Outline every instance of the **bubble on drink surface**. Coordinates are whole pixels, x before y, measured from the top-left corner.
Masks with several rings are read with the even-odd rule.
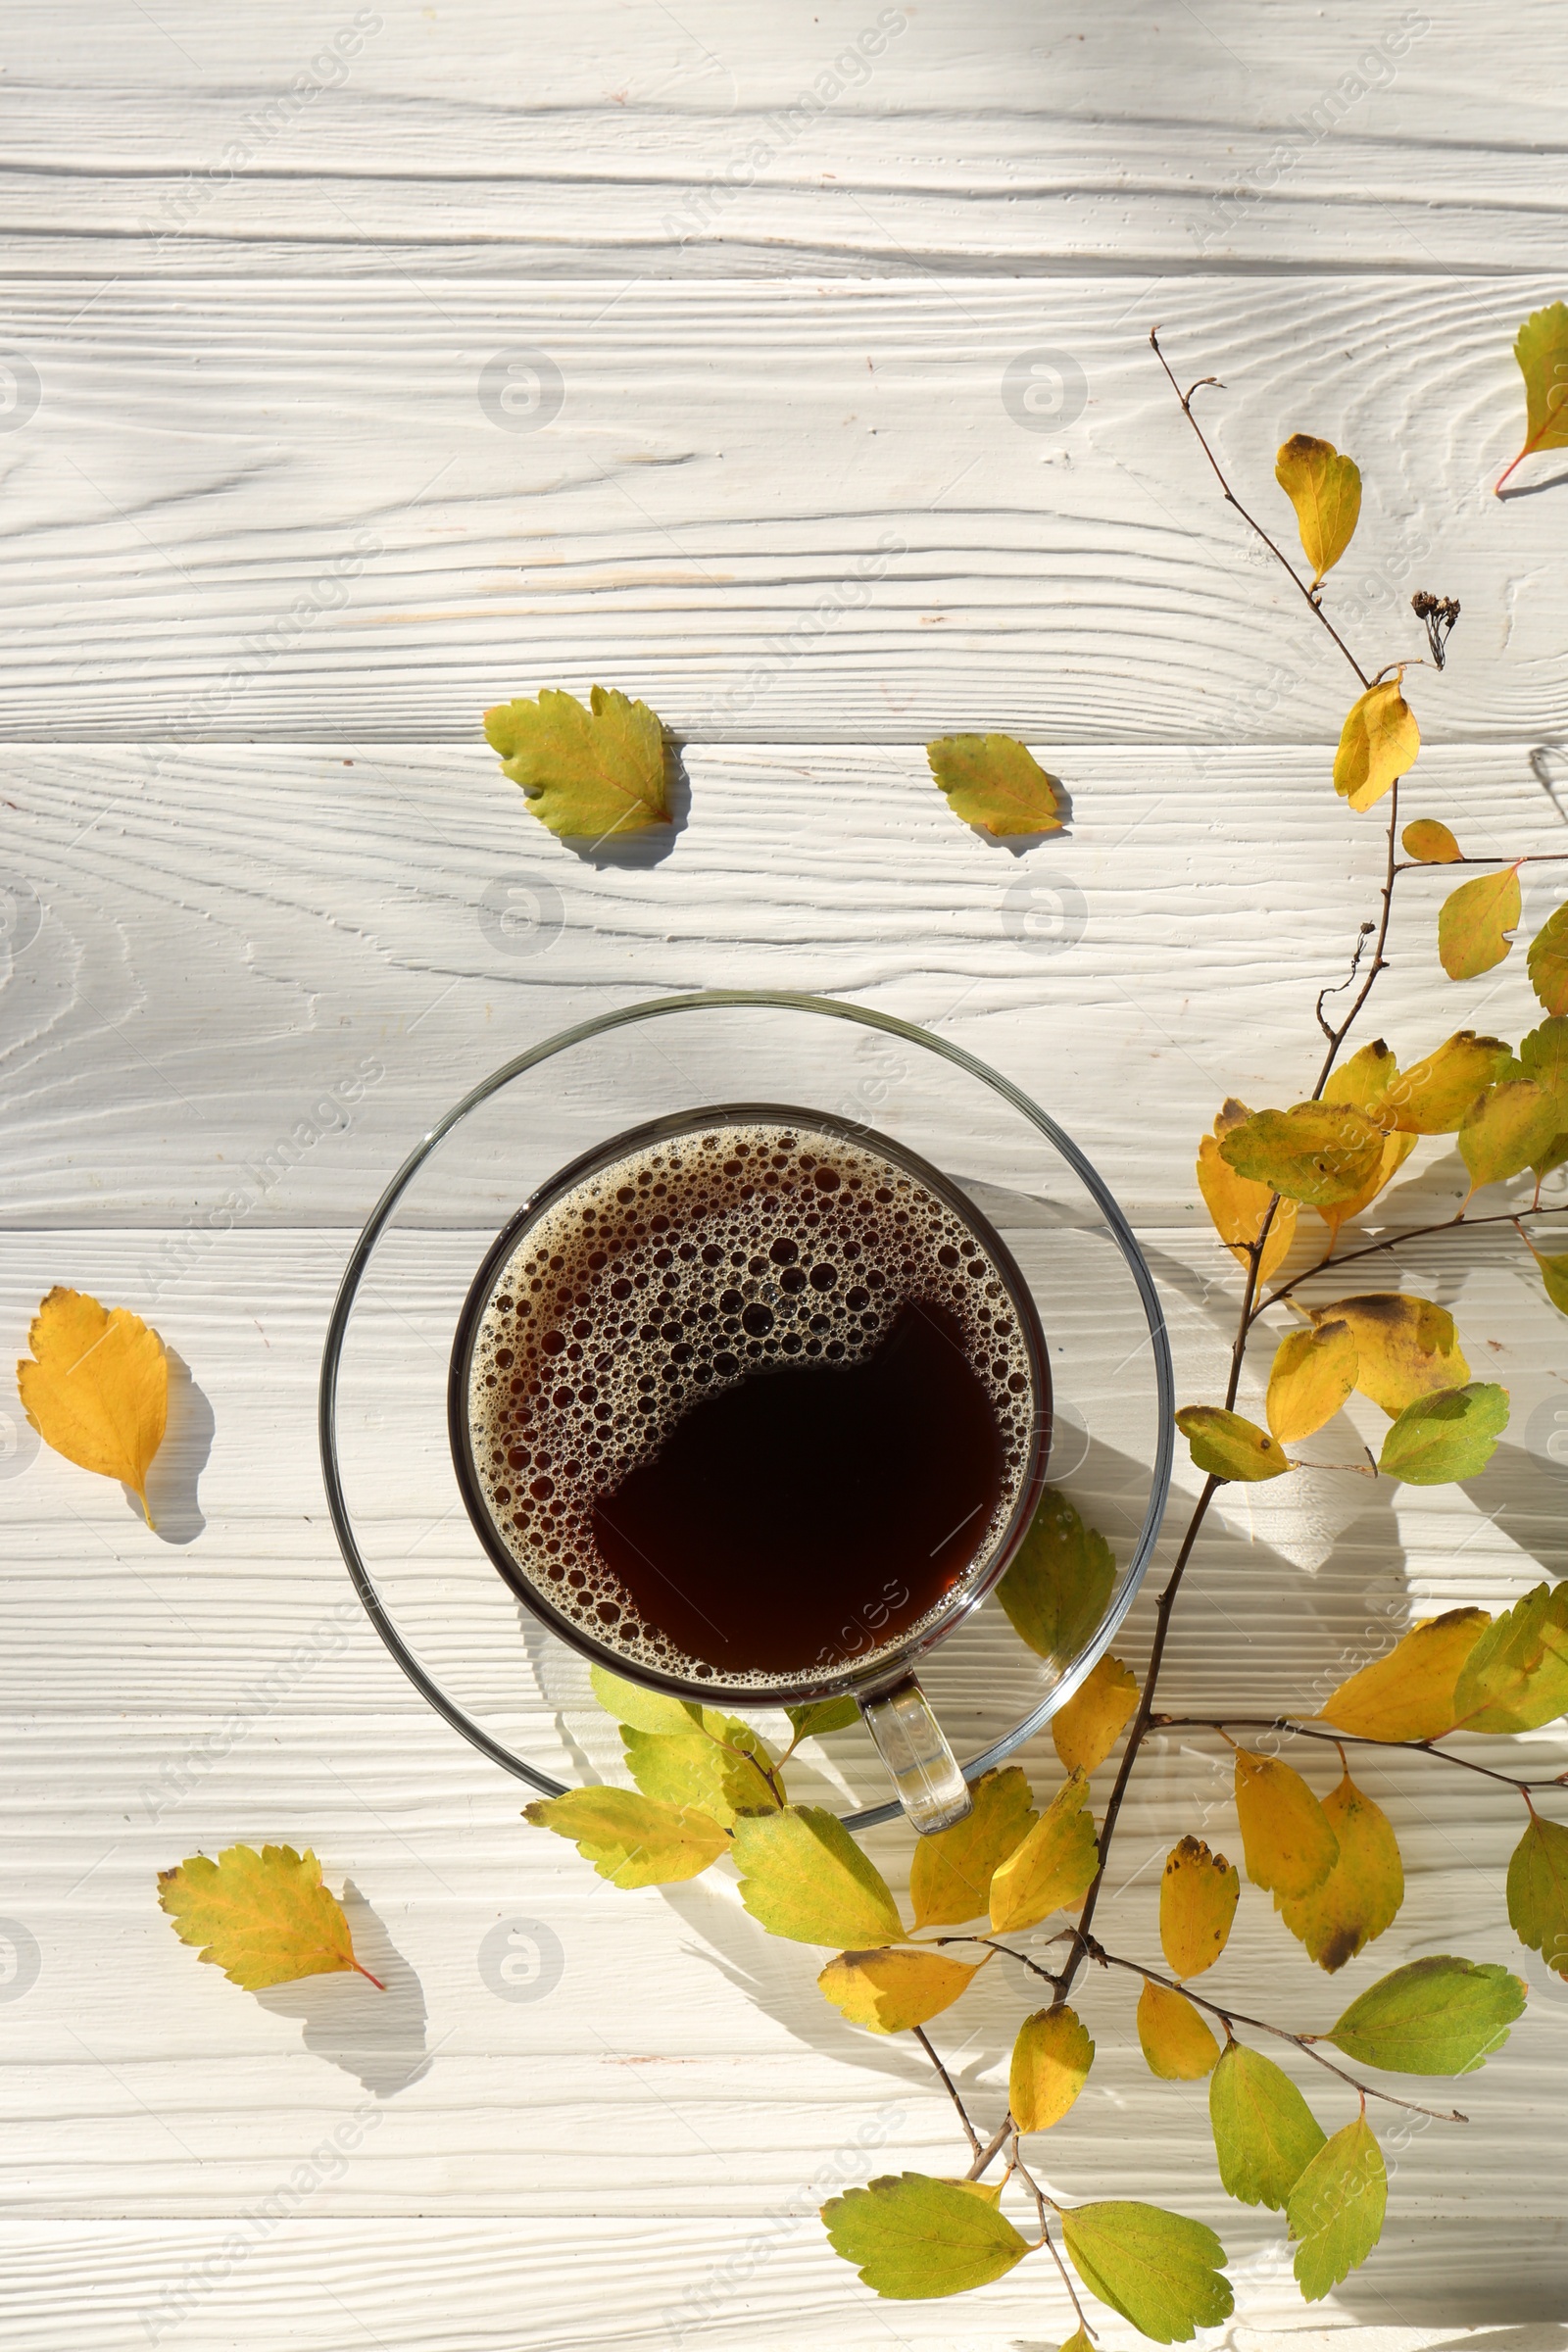
[[[1003,1272],[963,1215],[904,1169],[866,1147],[801,1125],[753,1122],[708,1126],[635,1151],[582,1179],[528,1226],[489,1288],[470,1358],[468,1403],[473,1467],[490,1516],[521,1572],[547,1601],[591,1638],[664,1675],[766,1688],[777,1676],[724,1672],[682,1651],[647,1619],[601,1553],[593,1532],[594,1506],[659,1451],[690,1406],[761,1372],[856,1365],[875,1353],[905,1306],[921,1300],[944,1308],[960,1328],[967,1359],[986,1392],[1001,1439],[1002,1474],[996,1507],[970,1557],[981,1563],[1006,1526],[1031,1472],[1036,1402],[1027,1336]],[[953,1600],[950,1592],[916,1625],[854,1658],[858,1675],[909,1642]]]

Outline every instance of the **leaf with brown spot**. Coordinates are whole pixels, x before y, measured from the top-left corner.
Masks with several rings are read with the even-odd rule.
[[[1348,1772],[1322,1804],[1324,1813],[1339,1842],[1339,1855],[1325,1882],[1308,1895],[1283,1900],[1279,1906],[1286,1928],[1302,1943],[1311,1959],[1329,1974],[1339,1970],[1391,1926],[1402,1903],[1404,1888],[1402,1862],[1393,1827],[1381,1809],[1354,1785]]]
[[[1294,1468],[1272,1437],[1245,1417],[1219,1406],[1189,1406],[1177,1410],[1176,1423],[1188,1440],[1194,1466],[1206,1475],[1229,1481],[1254,1483],[1287,1474]]]
[[[1240,1875],[1223,1855],[1212,1854],[1204,1841],[1187,1835],[1168,1853],[1160,1884],[1159,1930],[1162,1949],[1174,1975],[1186,1979],[1202,1972],[1220,1956],[1228,1939],[1239,1899]]]
[[[1460,1350],[1451,1314],[1434,1302],[1410,1295],[1378,1293],[1355,1296],[1310,1311],[1315,1328],[1341,1322],[1349,1328],[1356,1353],[1355,1387],[1393,1418],[1418,1397],[1462,1387],[1469,1378],[1469,1366]]]

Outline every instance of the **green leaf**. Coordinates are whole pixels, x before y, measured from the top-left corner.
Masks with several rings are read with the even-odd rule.
[[[1491,1459],[1496,1441],[1509,1416],[1508,1392],[1494,1384],[1471,1383],[1463,1388],[1417,1399],[1398,1415],[1387,1432],[1377,1467],[1384,1473],[1411,1484],[1432,1485],[1461,1481],[1477,1475]]]
[[[623,1888],[679,1882],[696,1876],[728,1849],[730,1840],[719,1824],[700,1811],[658,1802],[632,1790],[590,1786],[525,1806],[524,1818],[572,1840],[601,1877]]]
[[[1015,1932],[1037,1925],[1054,1909],[1072,1907],[1086,1894],[1098,1869],[1098,1844],[1092,1816],[1084,1809],[1089,1793],[1087,1780],[1074,1773],[1019,1846],[997,1868],[990,1886],[991,1926],[996,1933]]]
[[[1303,1945],[1314,1963],[1334,1974],[1390,1926],[1402,1904],[1404,1889],[1402,1861],[1393,1827],[1381,1809],[1353,1784],[1348,1772],[1323,1803],[1324,1814],[1339,1842],[1338,1858],[1323,1885],[1302,1897],[1282,1900],[1279,1907],[1286,1927]]]
[[[1564,388],[1568,381],[1568,309],[1560,300],[1532,314],[1520,326],[1513,351],[1524,379],[1527,399],[1526,438],[1518,454],[1505,468],[1495,487],[1498,492],[1514,468],[1530,454],[1568,444],[1568,414],[1564,407]]]
[[[654,1734],[682,1734],[701,1719],[702,1707],[619,1677],[598,1664],[590,1668],[590,1680],[597,1702],[621,1725]]]
[[[909,1890],[916,1928],[958,1925],[987,1913],[995,1869],[1021,1843],[1038,1819],[1023,1770],[1011,1766],[988,1772],[971,1788],[972,1811],[949,1829],[917,1838],[910,1864]]]
[[[1371,687],[1358,698],[1346,717],[1332,770],[1336,792],[1358,813],[1371,808],[1415,761],[1421,745],[1418,725],[1401,692],[1401,676]]]
[[[1418,1624],[1382,1657],[1350,1677],[1326,1699],[1317,1718],[1355,1737],[1390,1742],[1437,1740],[1455,1726],[1455,1691],[1459,1674],[1491,1619],[1486,1611],[1462,1607]]]
[[[1354,461],[1339,453],[1331,443],[1298,432],[1281,446],[1277,454],[1276,478],[1295,507],[1303,553],[1314,570],[1314,588],[1345,553],[1356,527],[1361,502],[1361,475]]]
[[[1385,1106],[1397,1130],[1422,1136],[1455,1132],[1478,1098],[1497,1079],[1513,1058],[1504,1041],[1466,1030],[1455,1033],[1426,1057],[1400,1073],[1388,1089]]]
[[[864,1948],[900,1938],[904,1932],[894,1899],[882,1876],[836,1817],[822,1808],[791,1806],[780,1812],[741,1817],[736,1823],[733,1848],[744,1908],[772,1934],[810,1943]]]
[[[1553,912],[1532,943],[1527,955],[1527,966],[1531,984],[1537,997],[1550,1016],[1568,1014],[1568,903]]]
[[[1529,1079],[1513,1079],[1497,1084],[1471,1108],[1459,1130],[1459,1148],[1470,1175],[1472,1191],[1516,1176],[1548,1151],[1558,1132],[1559,1111],[1554,1097]]]
[[[1284,1475],[1294,1468],[1277,1442],[1267,1433],[1244,1417],[1218,1406],[1182,1407],[1175,1415],[1177,1425],[1188,1439],[1193,1462],[1200,1472],[1228,1481],[1256,1482]]]
[[[939,1954],[903,1945],[845,1952],[826,1965],[816,1980],[826,1998],[840,2009],[848,2021],[883,2034],[906,2031],[943,2012],[959,1998],[986,1961],[975,1964],[960,1963]]]
[[[874,2180],[868,2187],[851,2190],[820,2208],[833,2251],[858,2268],[861,2282],[886,2299],[917,2299],[951,2295],[989,2284],[1010,2271],[1029,2249],[1023,2237],[986,2196],[975,2196],[966,2184],[910,2173]]]
[[[1432,2076],[1452,2076],[1474,2071],[1508,2039],[1507,2027],[1524,2012],[1526,1986],[1505,1968],[1447,1956],[1432,1956],[1405,1965],[1372,1984],[1345,2011],[1325,2039],[1355,2061],[1387,2071]]]
[[[1067,1663],[1077,1656],[1102,1619],[1115,1584],[1115,1560],[1105,1538],[1085,1525],[1066,1495],[1046,1487],[1024,1541],[997,1590],[997,1596],[1020,1639],[1043,1657]]]
[[[1019,2132],[1029,2133],[1052,2128],[1072,2108],[1086,2082],[1095,2056],[1095,2044],[1071,2006],[1061,2005],[1039,2011],[1026,2018],[1015,2039],[1009,2070],[1009,2109]]]
[[[1282,2210],[1301,2174],[1325,2144],[1325,2136],[1298,2087],[1273,2061],[1234,2040],[1227,2046],[1211,2076],[1209,2095],[1210,2119],[1221,2180],[1228,2194],[1245,2203]]]
[[[1374,1179],[1383,1156],[1383,1129],[1355,1104],[1308,1102],[1283,1111],[1265,1108],[1231,1129],[1218,1141],[1221,1157],[1241,1175],[1305,1204],[1325,1209],[1355,1197]]]
[[[1387,2177],[1381,2150],[1363,2115],[1334,2134],[1298,2178],[1286,2208],[1290,2236],[1298,2241],[1294,2270],[1304,2300],[1319,2300],[1366,2259],[1381,2235],[1387,2201]]]
[[[1203,2225],[1140,2202],[1105,2201],[1065,2210],[1061,2218],[1062,2232],[1073,2267],[1091,2291],[1152,2340],[1161,2343],[1190,2341],[1197,2328],[1212,2326],[1231,2315],[1235,2304],[1229,2281],[1221,2275],[1227,2257],[1217,2236]]]
[[[1235,1799],[1242,1832],[1246,1870],[1251,1883],[1274,1893],[1277,1903],[1306,1895],[1323,1884],[1338,1857],[1338,1839],[1314,1793],[1297,1772],[1281,1760],[1238,1749],[1235,1758]]]
[[[790,1706],[785,1710],[794,1730],[797,1743],[812,1738],[820,1739],[834,1732],[851,1727],[859,1720],[859,1707],[851,1695]]]
[[[1459,885],[1445,902],[1438,916],[1439,955],[1444,969],[1452,980],[1469,980],[1480,976],[1504,959],[1513,945],[1510,935],[1521,919],[1522,906],[1517,866],[1509,866],[1498,872],[1481,875]]]
[[[622,1740],[629,1772],[644,1795],[675,1805],[697,1807],[727,1829],[739,1813],[777,1810],[781,1801],[766,1774],[774,1759],[758,1733],[741,1719],[702,1708],[699,1722],[689,1724],[678,1734],[648,1733],[623,1725]]]
[[[1523,1073],[1552,1096],[1557,1102],[1561,1126],[1568,1129],[1568,1017],[1552,1015],[1520,1040],[1518,1056]]]
[[[1454,1699],[1454,1727],[1474,1732],[1511,1734],[1538,1729],[1568,1711],[1568,1583],[1538,1586],[1480,1635],[1458,1677]]]
[[[1541,1952],[1549,1969],[1568,1979],[1568,1828],[1534,1815],[1510,1861],[1507,1876],[1507,1903],[1510,1923],[1522,1943]]]
[[[532,812],[558,837],[602,839],[669,823],[663,729],[648,704],[594,685],[588,710],[570,693],[546,689],[534,701],[518,700],[492,708],[483,714],[486,738],[501,757],[504,772],[523,789]]]
[[[1436,819],[1417,819],[1405,826],[1401,833],[1401,844],[1407,856],[1422,863],[1442,863],[1458,861],[1462,856],[1458,843],[1448,827]]]
[[[1059,783],[1041,767],[1022,743],[1004,734],[958,735],[934,741],[926,746],[928,763],[957,817],[1000,838],[1061,830]]]

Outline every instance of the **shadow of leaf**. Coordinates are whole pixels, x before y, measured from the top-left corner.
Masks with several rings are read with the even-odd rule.
[[[148,1497],[155,1535],[162,1543],[178,1547],[190,1544],[207,1525],[198,1500],[198,1485],[209,1458],[217,1423],[210,1400],[194,1380],[188,1365],[175,1349],[168,1347],[169,1396],[167,1432],[148,1478]],[[142,1519],[141,1505],[133,1494],[124,1489],[127,1507],[138,1520]]]
[[[303,2022],[305,2046],[356,2078],[374,2097],[388,2098],[411,2086],[428,2071],[432,2059],[426,2047],[426,2008],[420,1981],[392,1941],[386,1928],[352,1881],[345,1881],[342,1897],[358,1960],[386,1986],[382,1993],[357,1974],[324,1975],[268,1988],[253,1996],[271,2013]]]

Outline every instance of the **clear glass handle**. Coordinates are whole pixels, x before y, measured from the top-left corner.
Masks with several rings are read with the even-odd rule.
[[[972,1800],[959,1767],[918,1683],[911,1676],[891,1689],[860,1701],[862,1714],[909,1821],[918,1833],[932,1834],[948,1828],[971,1812]]]

